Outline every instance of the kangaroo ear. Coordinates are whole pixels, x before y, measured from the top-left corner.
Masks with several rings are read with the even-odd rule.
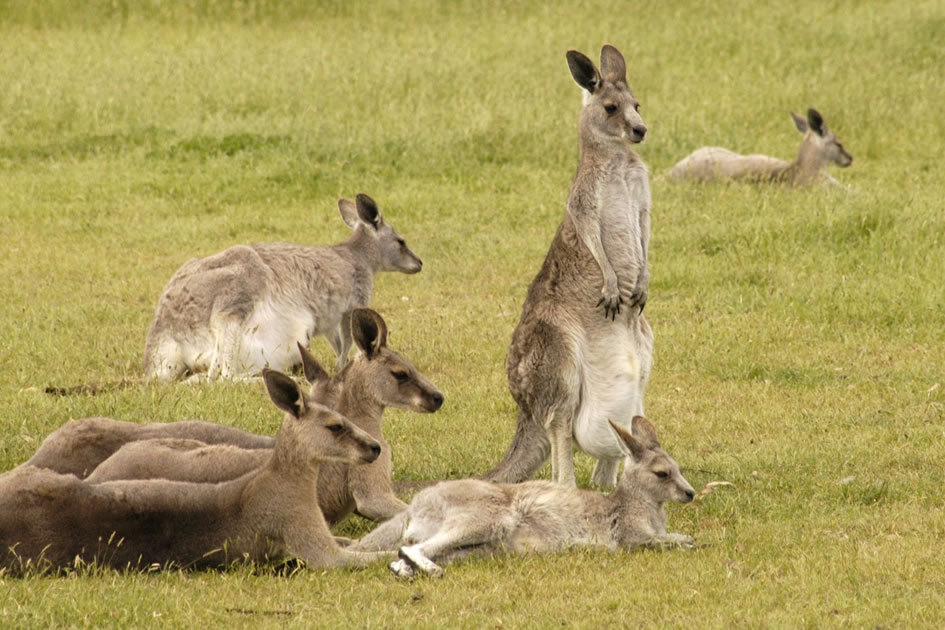
[[[372,226],[375,230],[380,227],[382,220],[381,214],[376,203],[372,198],[365,194],[359,193],[356,197],[357,214],[360,220],[367,224]]]
[[[329,378],[327,373],[320,365],[308,349],[299,342],[298,347],[302,361],[303,373],[307,381],[312,384],[326,380]]]
[[[387,330],[386,324],[379,314],[369,308],[357,308],[352,311],[351,320],[351,328],[352,336],[355,342],[369,360],[374,358],[382,347],[386,346]]]
[[[357,226],[358,220],[358,213],[355,203],[347,199],[338,199],[338,207],[343,220],[349,227],[353,229]]]
[[[634,437],[643,444],[643,446],[650,449],[659,447],[660,445],[658,441],[655,428],[645,417],[637,415],[632,419],[631,428]]]
[[[807,121],[796,113],[792,111],[790,113],[793,120],[799,132],[803,134],[807,132],[808,128]]]
[[[296,418],[300,418],[305,410],[305,404],[304,397],[297,384],[293,379],[282,373],[264,367],[262,374],[269,396],[277,407],[291,414]]]
[[[626,83],[626,64],[623,55],[614,47],[610,45],[604,45],[601,51],[601,73],[606,80],[614,82],[621,82]]]
[[[574,50],[569,50],[566,55],[569,68],[573,78],[578,85],[592,94],[597,90],[601,82],[601,76],[591,60],[584,54]]]
[[[810,129],[819,136],[823,136],[826,131],[823,118],[817,110],[810,108],[807,113],[807,119]]]
[[[636,461],[640,461],[645,453],[646,449],[631,433],[608,418],[608,423],[618,439],[618,445],[625,456],[631,457]]]

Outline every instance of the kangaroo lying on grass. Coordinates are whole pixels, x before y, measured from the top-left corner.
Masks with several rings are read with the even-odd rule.
[[[835,134],[828,130],[821,114],[816,109],[808,109],[806,120],[791,111],[791,115],[798,129],[804,136],[796,159],[791,163],[775,158],[758,154],[744,156],[720,147],[701,147],[672,167],[667,176],[674,179],[684,179],[688,178],[705,180],[738,179],[779,182],[800,186],[822,181],[836,185],[837,181],[825,172],[829,162],[845,168],[852,163],[853,158],[845,149]]]
[[[390,565],[398,576],[411,577],[417,569],[435,576],[443,575],[440,565],[472,554],[551,552],[574,547],[600,547],[608,550],[672,546],[692,548],[694,543],[690,536],[666,532],[666,516],[663,505],[667,501],[690,502],[695,491],[682,476],[678,465],[660,446],[653,426],[640,415],[632,420],[632,435],[614,422],[609,424],[628,459],[617,488],[609,495],[569,487],[549,481],[529,481],[516,484],[499,484],[470,479],[442,482],[417,494],[406,512],[382,524],[349,549],[361,551],[400,550],[400,559]]]
[[[121,569],[171,565],[190,567],[221,566],[236,561],[260,562],[292,555],[313,567],[332,567],[367,564],[383,558],[385,554],[359,553],[338,547],[314,501],[320,462],[338,461],[350,464],[375,462],[381,452],[381,445],[338,413],[310,401],[291,378],[267,369],[262,375],[273,402],[286,413],[269,458],[262,467],[233,480],[217,484],[177,482],[163,480],[121,481],[93,484],[76,477],[34,467],[20,467],[0,477],[0,566],[17,571],[31,567],[59,569],[90,561]]]
[[[227,444],[246,449],[272,449],[275,444],[275,438],[252,433],[236,428],[208,422],[192,421],[141,424],[102,417],[91,417],[68,422],[47,437],[33,456],[21,466],[48,469],[59,473],[76,475],[81,478],[87,477],[102,463],[126,443],[157,438],[188,439],[201,444]]]
[[[170,381],[188,372],[194,374],[206,371],[209,378],[227,378],[258,374],[263,367],[287,370],[297,365],[296,343],[309,344],[312,335],[325,335],[338,355],[337,370],[345,364],[350,346],[349,321],[351,309],[369,305],[375,273],[382,271],[420,272],[423,263],[384,219],[372,198],[360,193],[354,203],[343,199],[338,202],[342,217],[354,231],[349,240],[334,246],[306,246],[287,243],[265,243],[235,246],[209,257],[189,260],[174,274],[161,295],[146,341],[144,367],[147,377]]]
[[[573,79],[585,90],[579,122],[580,159],[569,194],[565,216],[551,244],[543,266],[531,284],[509,348],[507,367],[510,390],[519,407],[515,436],[503,460],[483,478],[514,483],[531,475],[551,453],[553,480],[574,486],[572,438],[584,452],[598,458],[592,481],[603,488],[615,485],[622,450],[608,426],[608,418],[627,428],[635,415],[643,415],[643,392],[652,364],[652,333],[642,313],[647,298],[648,280],[647,252],[650,227],[650,190],[646,166],[630,145],[642,141],[647,130],[638,112],[638,102],[627,85],[625,60],[618,50],[608,45],[601,50],[601,71],[583,54],[572,50],[566,54]]]
[[[318,481],[318,501],[327,522],[332,526],[354,511],[371,520],[386,520],[408,507],[393,492],[391,451],[381,432],[382,413],[387,405],[422,412],[435,412],[442,404],[444,396],[411,363],[386,346],[387,327],[380,315],[369,309],[354,309],[351,319],[352,335],[361,352],[333,379],[329,380],[312,355],[300,346],[307,377],[313,382],[311,397],[323,404],[328,404],[378,441],[382,447],[381,457],[367,466],[351,466],[343,462],[327,462],[322,466]],[[210,446],[191,440],[164,439],[129,442],[100,464],[87,480],[94,483],[116,479],[159,478],[182,481],[218,482],[234,478],[258,467],[270,456],[267,449],[247,449],[219,443]]]

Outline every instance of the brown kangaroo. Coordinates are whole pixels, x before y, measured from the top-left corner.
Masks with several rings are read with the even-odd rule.
[[[61,569],[89,561],[116,568],[145,568],[170,565],[189,567],[221,566],[238,561],[258,562],[294,556],[312,567],[335,567],[367,564],[385,557],[381,554],[355,552],[338,547],[314,501],[321,462],[370,463],[380,457],[381,445],[338,413],[311,401],[290,377],[267,369],[262,375],[272,401],[286,413],[268,460],[258,469],[230,481],[214,484],[150,480],[120,481],[92,484],[73,476],[25,465],[0,477],[0,566],[16,571],[30,568]]]
[[[379,459],[368,466],[351,466],[338,462],[325,462],[318,480],[318,500],[329,525],[339,522],[353,511],[371,520],[385,520],[405,509],[407,505],[395,496],[392,486],[392,461],[390,448],[381,431],[382,414],[386,406],[394,406],[421,412],[434,412],[442,405],[443,396],[412,364],[386,345],[387,327],[380,315],[369,309],[354,309],[351,320],[352,335],[360,351],[334,379],[329,379],[313,357],[303,347],[299,347],[307,377],[312,383],[311,397],[334,408],[382,444],[382,453]],[[137,478],[161,478],[184,481],[222,481],[256,468],[267,456],[266,449],[255,450],[220,444],[209,446],[187,440],[160,439],[131,442],[123,446],[99,465],[89,478],[90,482]]]
[[[574,486],[572,439],[584,451],[598,459],[592,481],[603,488],[615,485],[622,449],[608,425],[608,418],[626,428],[634,416],[643,414],[643,392],[652,364],[652,333],[642,313],[648,293],[647,251],[650,228],[650,192],[647,168],[630,146],[643,140],[647,130],[638,111],[639,104],[627,84],[625,59],[617,49],[608,45],[601,50],[601,71],[582,52],[568,51],[567,58],[572,77],[585,92],[579,120],[580,155],[577,171],[571,184],[565,216],[552,242],[543,265],[528,290],[518,325],[513,334],[506,364],[510,390],[519,408],[515,435],[503,460],[483,477],[493,481],[517,482],[531,475],[551,453],[553,480]]]

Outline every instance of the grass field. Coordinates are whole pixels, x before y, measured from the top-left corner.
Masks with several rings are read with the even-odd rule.
[[[272,434],[281,418],[258,383],[135,386],[92,397],[51,398],[41,387],[140,376],[145,333],[164,282],[185,260],[253,240],[337,243],[348,233],[335,208],[337,197],[368,192],[425,264],[422,274],[380,276],[372,302],[391,326],[390,344],[412,360],[447,395],[444,408],[431,416],[388,410],[385,432],[394,449],[396,478],[453,478],[477,475],[498,462],[511,437],[516,408],[507,390],[504,361],[523,298],[560,220],[577,157],[576,120],[581,97],[567,70],[564,51],[573,47],[596,59],[603,42],[621,49],[650,134],[638,150],[650,168],[653,193],[649,319],[655,333],[656,359],[646,398],[647,413],[693,486],[731,482],[694,504],[669,508],[671,530],[693,534],[703,546],[695,552],[577,553],[474,561],[451,567],[442,581],[398,582],[381,566],[359,571],[159,573],[125,575],[106,570],[65,577],[0,578],[0,627],[271,627],[772,627],[939,628],[945,626],[945,473],[945,220],[941,157],[945,152],[945,7],[940,0],[763,3],[643,2],[403,2],[381,8],[364,2],[0,0],[0,471],[26,460],[47,434],[68,420],[97,414],[144,422],[200,418]],[[669,184],[661,174],[692,149],[707,144],[792,159],[800,140],[787,112],[818,108],[855,158],[851,169],[832,169],[843,190]],[[586,486],[593,462],[577,454],[578,483]],[[370,524],[352,519],[339,531],[360,536]],[[326,341],[312,344],[326,366],[333,361]]]

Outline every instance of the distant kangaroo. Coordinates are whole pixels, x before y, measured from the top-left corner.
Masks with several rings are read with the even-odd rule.
[[[643,140],[646,132],[637,101],[627,85],[625,60],[616,48],[605,44],[601,52],[601,71],[582,52],[568,51],[567,58],[572,77],[585,92],[579,122],[580,154],[563,221],[553,240],[542,267],[529,289],[518,325],[513,334],[506,363],[510,390],[519,407],[515,436],[503,460],[483,478],[514,483],[531,475],[551,453],[553,480],[575,485],[571,439],[584,451],[598,459],[592,481],[603,488],[615,485],[622,451],[607,423],[608,418],[627,428],[635,415],[643,415],[643,392],[652,365],[652,333],[642,313],[647,297],[649,276],[647,262],[651,198],[646,166],[630,146]]]
[[[222,566],[236,561],[261,562],[288,556],[299,558],[311,567],[334,567],[366,564],[381,559],[385,554],[359,553],[338,547],[313,499],[315,495],[320,462],[339,461],[349,464],[374,462],[381,454],[381,445],[337,413],[309,400],[290,377],[267,369],[262,374],[271,399],[286,415],[269,458],[261,468],[230,481],[217,484],[177,482],[163,480],[123,481],[92,484],[71,475],[33,467],[21,467],[0,476],[0,566],[17,571],[31,567],[61,569],[73,566],[77,559],[122,569],[171,565],[189,567]]]
[[[407,511],[381,525],[349,549],[360,551],[400,550],[400,558],[390,566],[398,576],[411,577],[417,569],[437,577],[443,572],[439,564],[470,555],[559,551],[576,547],[600,547],[608,550],[631,549],[640,546],[693,548],[693,539],[686,535],[666,532],[666,516],[663,504],[668,501],[690,502],[695,491],[683,477],[677,464],[659,445],[653,425],[639,415],[632,420],[632,434],[616,424],[608,423],[628,459],[617,488],[609,495],[569,487],[549,481],[529,481],[516,484],[499,484],[473,479],[446,481],[418,492]]]
[[[339,522],[353,511],[371,520],[385,520],[404,510],[407,506],[392,491],[392,452],[381,431],[382,414],[387,405],[422,412],[435,412],[442,404],[444,396],[411,363],[386,346],[387,330],[383,317],[370,309],[354,309],[351,320],[352,334],[361,352],[331,381],[311,355],[300,345],[307,377],[314,383],[310,397],[332,407],[377,440],[382,445],[382,455],[368,466],[351,466],[342,462],[327,462],[322,466],[318,481],[318,500],[329,526]],[[190,440],[167,438],[129,442],[100,464],[88,478],[89,482],[139,478],[160,478],[182,481],[216,482],[234,478],[259,466],[269,456],[266,449],[248,449],[217,443],[212,446]]]
[[[368,195],[358,194],[355,203],[344,199],[337,202],[343,219],[355,231],[347,241],[333,246],[308,246],[285,243],[263,243],[235,246],[209,257],[189,260],[175,273],[161,294],[145,345],[144,369],[147,377],[168,380],[206,371],[209,378],[229,378],[258,374],[263,367],[286,370],[297,364],[296,343],[308,345],[312,335],[325,335],[338,356],[337,370],[345,364],[351,342],[348,322],[352,308],[369,306],[375,273],[382,271],[420,272],[423,263],[382,217],[375,202]]]
[[[821,114],[816,109],[808,109],[806,120],[791,111],[791,115],[798,129],[804,136],[796,159],[789,163],[783,160],[759,154],[745,156],[720,147],[701,147],[672,167],[667,176],[673,179],[696,179],[705,180],[738,179],[778,182],[801,186],[823,181],[833,185],[839,183],[826,172],[827,165],[832,162],[842,167],[848,167],[853,159],[836,135],[828,130]]]

